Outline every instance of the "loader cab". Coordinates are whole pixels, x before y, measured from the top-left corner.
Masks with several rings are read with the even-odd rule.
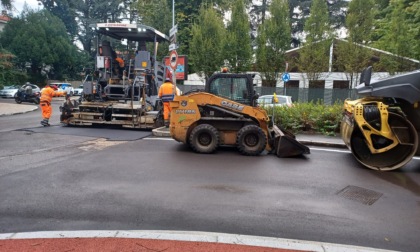
[[[255,107],[258,96],[255,92],[253,85],[253,80],[252,75],[246,74],[233,74],[219,73],[211,76],[207,82],[205,87],[205,91],[212,94],[229,99],[242,104],[249,105]]]

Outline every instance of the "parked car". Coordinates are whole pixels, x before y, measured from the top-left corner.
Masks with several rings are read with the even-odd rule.
[[[74,88],[72,87],[70,83],[50,83],[57,86],[59,92],[60,91],[66,91],[67,94],[71,96],[73,96],[74,92]]]
[[[257,100],[258,105],[263,107],[265,106],[269,107],[278,106],[286,106],[291,107],[293,103],[292,102],[292,98],[291,96],[277,95],[276,96],[278,100],[278,102],[274,103],[273,96],[275,95],[262,95],[264,96],[260,96]]]
[[[79,85],[79,87],[75,88],[74,89],[74,95],[76,95],[80,96],[83,91],[83,84]]]
[[[1,90],[0,91],[0,97],[5,98],[13,98],[17,92],[19,88],[19,86],[15,86],[11,85],[13,86],[6,86]]]

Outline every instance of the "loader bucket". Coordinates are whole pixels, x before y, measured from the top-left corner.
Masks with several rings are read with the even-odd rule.
[[[276,126],[273,127],[274,139],[274,144],[273,149],[278,157],[289,157],[298,156],[304,154],[310,154],[310,151],[308,147],[300,143],[296,140],[294,135],[292,133],[285,130],[281,130]]]

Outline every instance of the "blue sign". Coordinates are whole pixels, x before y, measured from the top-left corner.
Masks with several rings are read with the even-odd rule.
[[[282,75],[282,79],[284,82],[288,82],[290,79],[290,74],[286,72],[287,73],[283,73]]]

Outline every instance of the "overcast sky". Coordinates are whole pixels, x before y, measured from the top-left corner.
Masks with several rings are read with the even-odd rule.
[[[38,1],[36,0],[14,0],[12,1],[13,9],[13,13],[15,14],[19,14],[23,9],[23,7],[25,3],[25,1],[29,8],[34,9],[38,9]]]

